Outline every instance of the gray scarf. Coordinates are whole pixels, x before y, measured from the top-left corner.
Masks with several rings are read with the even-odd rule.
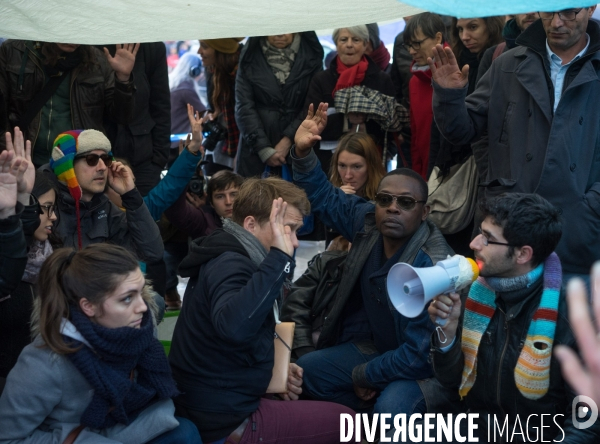
[[[265,57],[267,62],[271,67],[275,76],[281,85],[285,84],[290,73],[300,46],[301,40],[300,34],[296,33],[291,44],[288,47],[281,49],[275,47],[269,43],[266,37],[261,39],[261,48]]]
[[[267,251],[257,238],[241,226],[229,219],[225,219],[223,225],[223,230],[232,235],[240,242],[247,252],[251,260],[259,267],[267,255]]]

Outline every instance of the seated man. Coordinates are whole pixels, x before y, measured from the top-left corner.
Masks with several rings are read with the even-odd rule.
[[[562,442],[599,443],[598,424],[584,430],[574,427],[573,399],[575,395],[562,378],[559,362],[553,357],[553,345],[563,344],[574,347],[575,341],[566,313],[565,297],[561,292],[562,270],[560,260],[554,251],[560,239],[562,231],[558,210],[537,194],[508,193],[482,203],[481,208],[484,217],[479,234],[470,244],[480,268],[480,276],[470,289],[461,323],[461,300],[457,294],[437,296],[427,309],[433,322],[438,316],[446,320],[441,333],[432,335],[432,360],[436,378],[445,386],[457,391],[465,400],[470,413],[479,413],[478,437],[507,442],[526,441],[549,442],[555,439]],[[499,434],[507,417],[508,426],[500,439]],[[514,428],[526,433],[512,438]],[[495,428],[494,418],[500,426]]]
[[[113,161],[110,142],[101,132],[94,130],[74,130],[59,134],[54,143],[51,162],[39,168],[46,174],[55,174],[58,178],[57,221],[55,225],[55,232],[65,247],[82,248],[90,244],[108,242],[120,245],[137,254],[139,260],[149,263],[155,262],[162,258],[163,246],[159,230],[135,185],[131,172],[120,163]],[[126,212],[122,211],[108,199],[104,192],[107,183],[120,196]]]
[[[304,192],[293,184],[277,178],[259,179],[252,178],[245,181],[235,202],[231,219],[224,219],[223,228],[193,242],[179,270],[182,276],[190,277],[181,313],[175,328],[169,359],[181,395],[175,398],[177,414],[191,420],[197,425],[204,442],[225,441],[229,443],[288,442],[308,442],[316,444],[339,443],[340,413],[355,414],[350,409],[331,403],[311,401],[297,401],[302,389],[302,369],[295,364],[289,365],[288,392],[280,395],[289,402],[272,400],[264,397],[273,374],[275,325],[279,317],[277,308],[283,292],[284,281],[294,261],[292,256],[298,245],[296,233],[303,223],[303,217],[310,213],[310,205]]]
[[[292,150],[294,181],[306,191],[313,211],[326,225],[335,229],[352,243],[335,298],[327,308],[316,350],[300,358],[297,364],[304,368],[305,392],[314,398],[338,402],[356,410],[370,408],[376,395],[375,413],[403,413],[424,412],[432,400],[426,392],[428,384],[421,381],[432,377],[433,371],[428,361],[429,337],[434,328],[426,312],[412,320],[400,315],[390,303],[386,287],[386,275],[394,263],[405,262],[419,268],[431,266],[453,253],[440,231],[428,220],[427,185],[418,173],[404,167],[390,172],[380,182],[375,204],[353,195],[347,195],[329,182],[311,148],[326,124],[327,104],[321,104],[313,117],[312,110],[297,132]]]

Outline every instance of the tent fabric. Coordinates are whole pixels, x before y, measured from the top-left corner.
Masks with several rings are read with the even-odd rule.
[[[541,10],[552,11],[591,5],[596,3],[583,4],[575,0],[539,0],[529,1],[507,0],[500,2],[485,0],[406,0],[402,3],[394,0],[255,0],[45,0],[0,0],[0,37],[66,43],[101,44],[218,38],[237,36],[269,35],[325,29],[392,20],[426,11],[461,17],[478,17],[519,13]]]
[[[65,43],[98,44],[204,39],[243,36],[274,35],[278,34],[331,28],[392,20],[419,13],[423,10],[391,0],[325,0],[142,0],[0,0],[0,37]]]

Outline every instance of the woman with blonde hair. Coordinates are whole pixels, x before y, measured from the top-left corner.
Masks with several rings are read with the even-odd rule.
[[[174,443],[201,443],[198,430],[191,422],[174,416],[174,404],[170,398],[178,393],[162,346],[154,335],[155,325],[150,309],[155,305],[137,261],[124,247],[108,244],[93,244],[79,251],[68,248],[58,249],[45,261],[40,271],[32,321],[35,340],[23,350],[16,365],[9,374],[0,401],[0,428],[3,442],[66,442],[111,444]]]
[[[382,163],[381,155],[372,137],[365,133],[349,133],[341,138],[334,152],[330,168],[330,180],[334,186],[341,188],[346,194],[355,194],[368,200],[374,200],[379,183],[386,173]]]

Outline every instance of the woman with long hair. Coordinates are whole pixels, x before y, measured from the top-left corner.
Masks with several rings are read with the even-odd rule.
[[[350,133],[341,138],[333,154],[330,170],[330,180],[334,186],[341,188],[347,194],[355,194],[368,200],[374,200],[379,183],[386,173],[382,163],[381,156],[372,137],[365,133]]]
[[[208,108],[209,112],[205,119],[204,133],[205,137],[204,145],[208,164],[204,165],[205,175],[210,177],[216,172],[223,169],[233,169],[239,141],[240,133],[235,118],[235,81],[241,49],[240,38],[225,38],[219,39],[200,40],[200,47],[198,51],[207,74]]]
[[[9,375],[0,400],[0,427],[3,439],[18,441],[31,439],[63,442],[67,439],[83,443],[201,443],[199,433],[194,425],[185,419],[175,418],[172,398],[177,392],[163,347],[154,335],[153,300],[137,261],[130,252],[120,246],[108,244],[94,244],[78,251],[68,248],[58,249],[45,261],[40,271],[32,321],[32,330],[35,340],[23,350],[16,365]]]

